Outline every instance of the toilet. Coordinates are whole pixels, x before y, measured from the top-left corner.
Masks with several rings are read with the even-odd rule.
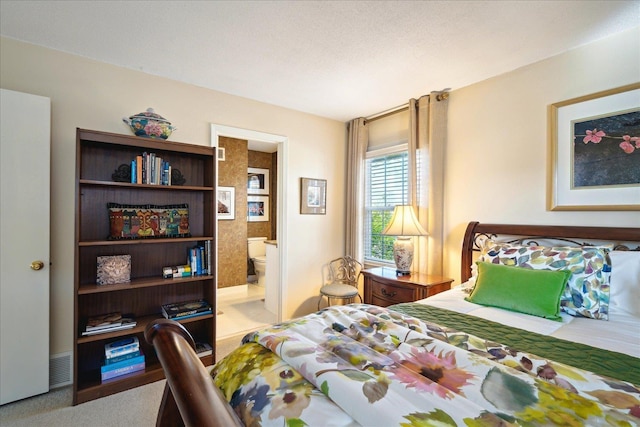
[[[253,237],[248,239],[248,258],[253,262],[254,268],[258,281],[258,285],[264,287],[265,285],[266,257],[266,248],[265,241],[268,239],[265,237]]]

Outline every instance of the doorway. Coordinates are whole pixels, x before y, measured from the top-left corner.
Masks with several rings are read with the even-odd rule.
[[[283,288],[283,280],[286,262],[283,249],[286,238],[286,208],[286,197],[285,185],[287,178],[287,171],[286,166],[288,137],[222,125],[211,124],[211,146],[220,148],[220,137],[226,137],[249,141],[250,149],[256,151],[277,151],[277,176],[275,177],[277,185],[277,198],[271,202],[276,204],[276,223],[277,257],[278,261],[275,266],[276,278],[277,285],[274,296],[275,304],[276,321],[282,321],[283,305],[283,297],[286,293]],[[229,288],[218,288],[216,283],[218,298],[218,309],[220,309],[220,300],[229,310],[229,315],[237,309],[244,310],[244,306],[250,313],[250,307],[255,306],[256,302],[255,294],[249,286],[236,286],[231,294]],[[240,320],[246,323],[234,326],[239,332],[254,328],[255,321]],[[229,336],[229,328],[218,326],[218,337]],[[229,309],[229,295],[235,301],[233,310]],[[216,253],[218,250],[218,238],[216,238]],[[216,322],[220,325],[223,322]]]

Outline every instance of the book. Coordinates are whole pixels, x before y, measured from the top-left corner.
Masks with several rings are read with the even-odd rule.
[[[120,368],[102,373],[101,374],[101,380],[103,381],[131,373],[143,370],[145,369],[145,362],[139,363]]]
[[[197,258],[195,254],[195,248],[190,248],[188,251],[189,263],[191,267],[191,271],[192,275],[197,275],[198,268],[197,263]]]
[[[116,356],[109,358],[105,358],[103,362],[107,365],[114,364],[122,361],[131,359],[136,357],[142,354],[141,350],[129,353],[120,355],[121,356]]]
[[[106,363],[101,366],[101,373],[105,373],[134,365],[145,362],[145,358],[144,354],[140,353],[135,357],[123,360],[113,363]]]
[[[212,346],[205,342],[196,342],[195,344],[196,348],[195,349],[198,356],[198,357],[202,357],[207,355],[211,355],[213,351]]]
[[[211,266],[211,240],[207,240],[206,242],[205,240],[205,252],[206,258],[207,274],[213,274],[213,270]]]
[[[107,328],[118,326],[122,325],[122,316],[120,312],[111,313],[88,317],[85,331],[92,331]]]
[[[137,337],[128,337],[123,339],[110,343],[105,344],[105,357],[108,358],[134,352],[140,349],[139,341]]]
[[[148,171],[149,177],[148,184],[155,184],[155,167],[156,169],[155,163],[156,153],[151,153],[149,154],[149,158],[148,167],[149,165]]]
[[[168,161],[165,161],[163,165],[163,185],[170,185],[170,165]]]
[[[105,333],[121,330],[130,329],[136,326],[137,322],[132,318],[122,318],[120,324],[102,328],[86,331],[81,334],[84,336],[88,336]]]
[[[147,173],[148,167],[147,168],[148,159],[147,161],[148,156],[147,152],[143,152],[141,158],[142,156],[142,179],[141,183],[146,184],[148,183],[147,177]]]
[[[197,275],[197,276],[210,274],[210,261],[210,245],[208,253],[206,244],[211,242],[205,241],[207,242],[199,242],[198,245],[188,249],[187,256],[187,264],[190,266],[192,275]]]
[[[196,260],[196,266],[197,270],[196,271],[196,275],[202,275],[203,273],[203,267],[202,260],[203,262],[201,247],[197,246],[193,249],[195,250]]]
[[[212,309],[208,310],[191,314],[178,316],[171,318],[171,320],[175,320],[177,321],[185,319],[190,318],[201,316],[209,314],[212,314]]]
[[[136,169],[136,162],[134,158],[131,162],[130,172],[131,177],[130,178],[130,182],[134,184],[136,183],[136,178],[137,174]]]
[[[162,305],[162,311],[164,318],[171,319],[178,317],[182,317],[195,314],[212,311],[211,305],[206,300],[194,300],[192,301],[188,301],[177,303],[166,304]]]
[[[137,157],[136,155],[136,183],[141,185],[142,181],[143,168],[142,165],[142,155],[138,155]]]

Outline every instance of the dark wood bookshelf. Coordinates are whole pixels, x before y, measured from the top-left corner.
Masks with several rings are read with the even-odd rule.
[[[189,247],[211,240],[211,247],[215,249],[216,221],[216,156],[213,148],[204,146],[82,129],[78,129],[76,136],[76,157],[74,297],[74,378],[73,401],[74,405],[119,392],[165,378],[153,348],[144,341],[144,331],[148,323],[161,317],[161,304],[201,299],[207,300],[215,311],[215,282],[213,274],[168,279],[162,278],[162,267],[184,265]],[[161,205],[188,204],[190,237],[182,237],[109,240],[108,203],[140,205]],[[112,175],[120,165],[128,163],[143,152],[153,152],[169,162],[173,168],[179,170],[185,181],[183,185],[138,184],[113,181]],[[104,345],[129,336],[137,337],[145,357],[145,370],[100,382],[100,367],[104,362]],[[97,256],[131,255],[131,281],[123,284],[101,285],[96,284]],[[138,323],[133,328],[82,337],[87,317],[119,311],[124,315],[132,315]],[[189,331],[196,341],[208,342],[215,350],[216,314],[208,314],[179,320]],[[215,353],[201,358],[204,365],[211,365],[215,359]],[[216,252],[211,250],[211,265],[215,266]]]

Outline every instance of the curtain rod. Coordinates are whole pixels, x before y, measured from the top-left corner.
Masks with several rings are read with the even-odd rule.
[[[405,103],[405,104],[400,105],[384,111],[377,113],[365,118],[365,123],[370,122],[387,117],[394,114],[407,109],[409,108],[409,103]]]
[[[409,103],[406,103],[387,110],[374,114],[365,118],[365,123],[370,122],[384,118],[404,110],[409,108]],[[449,95],[448,91],[451,89],[447,88],[440,91],[432,91],[431,94],[436,95],[436,100],[440,101],[448,99]],[[418,104],[416,102],[416,108],[418,108]]]

